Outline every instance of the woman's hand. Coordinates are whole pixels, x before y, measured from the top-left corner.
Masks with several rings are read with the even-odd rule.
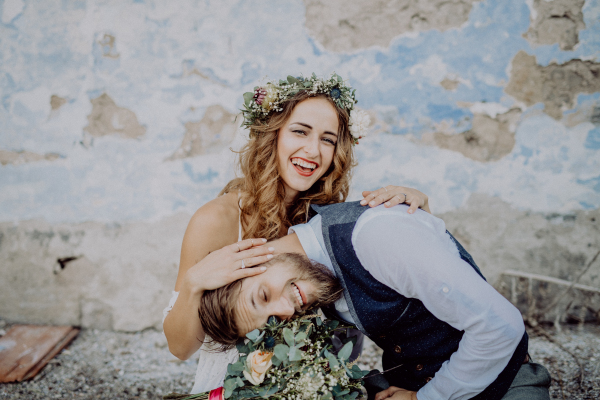
[[[209,254],[186,272],[185,280],[187,285],[195,292],[200,292],[217,289],[237,280],[247,277],[260,274],[266,270],[266,267],[250,268],[272,259],[274,248],[265,246],[266,239],[247,239],[224,247]]]
[[[428,203],[428,196],[415,189],[404,187],[390,185],[373,191],[363,191],[362,194],[364,198],[360,203],[362,205],[369,205],[370,207],[374,207],[384,203],[385,207],[391,207],[403,203],[409,205],[408,213],[412,214],[419,208],[431,214]]]
[[[410,391],[396,387],[390,386],[389,388],[383,391],[376,394],[375,400],[382,400],[386,399],[395,400],[418,400],[416,392]]]

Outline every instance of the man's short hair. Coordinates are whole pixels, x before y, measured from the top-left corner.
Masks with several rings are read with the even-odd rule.
[[[209,336],[215,342],[219,344],[218,351],[224,351],[234,347],[238,340],[240,331],[237,325],[235,311],[242,285],[243,278],[217,289],[204,292],[200,302],[199,316],[204,333]],[[274,264],[283,263],[295,267],[300,273],[299,279],[313,279],[325,284],[316,294],[317,300],[311,307],[320,307],[328,305],[340,298],[342,291],[339,281],[332,272],[323,265],[310,260],[305,256],[295,253],[283,253],[276,256],[262,265],[268,267]]]

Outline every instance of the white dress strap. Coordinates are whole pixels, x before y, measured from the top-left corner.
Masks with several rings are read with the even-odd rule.
[[[241,213],[241,192],[238,192],[238,205],[239,215],[238,219],[239,229],[238,238],[238,242],[242,240],[242,232]]]

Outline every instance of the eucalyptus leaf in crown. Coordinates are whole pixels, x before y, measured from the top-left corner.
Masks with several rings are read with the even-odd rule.
[[[244,120],[242,125],[248,127],[259,124],[266,124],[270,115],[275,112],[281,112],[283,103],[301,91],[306,91],[311,95],[324,94],[330,97],[338,107],[345,109],[351,115],[351,123],[350,130],[355,144],[362,137],[366,136],[366,127],[370,124],[368,119],[365,126],[364,122],[368,115],[362,111],[358,123],[352,124],[357,118],[352,119],[354,106],[357,102],[354,89],[344,83],[343,79],[334,72],[329,79],[320,79],[313,73],[310,78],[288,76],[286,80],[281,80],[277,83],[269,82],[262,86],[255,87],[253,92],[244,93],[244,105],[242,111]]]
[[[260,397],[281,400],[354,400],[362,393],[361,380],[369,372],[361,370],[354,362],[348,362],[353,348],[353,340],[347,340],[337,354],[332,353],[331,338],[336,330],[344,330],[351,326],[342,325],[336,320],[324,320],[320,313],[309,315],[297,316],[290,320],[280,322],[272,316],[264,328],[247,333],[247,339],[238,343],[237,348],[240,354],[238,361],[228,365],[223,387],[205,393],[189,395],[168,394],[164,399],[237,400],[248,399]]]

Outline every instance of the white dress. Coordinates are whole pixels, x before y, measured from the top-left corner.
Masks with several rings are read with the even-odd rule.
[[[223,386],[224,378],[226,374],[228,364],[236,362],[239,358],[239,354],[236,347],[224,352],[218,352],[214,350],[215,345],[211,343],[211,338],[206,336],[204,342],[199,350],[199,361],[195,377],[194,385],[190,393],[192,394],[205,392]],[[179,292],[173,291],[169,304],[163,311],[163,322],[178,298]],[[238,241],[242,241],[242,236],[241,215],[240,214]]]

